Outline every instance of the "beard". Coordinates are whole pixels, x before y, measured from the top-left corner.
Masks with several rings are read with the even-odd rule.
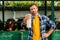
[[[36,12],[32,12],[32,15],[36,15],[38,13]]]

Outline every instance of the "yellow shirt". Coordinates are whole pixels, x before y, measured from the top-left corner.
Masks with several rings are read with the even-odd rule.
[[[33,25],[33,40],[40,40],[40,21],[38,16],[34,16]]]

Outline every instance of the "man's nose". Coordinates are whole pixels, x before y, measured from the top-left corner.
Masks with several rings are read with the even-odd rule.
[[[33,8],[33,13],[35,11]]]

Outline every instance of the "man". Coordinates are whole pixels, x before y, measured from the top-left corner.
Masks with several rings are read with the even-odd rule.
[[[25,17],[23,21],[23,24],[26,25],[27,23],[27,21],[30,17],[32,20],[32,26],[33,27],[29,28],[29,31],[28,40],[49,40],[46,38],[48,38],[55,28],[56,27],[54,22],[50,20],[49,19],[49,18],[43,15],[40,15],[38,12],[38,6],[34,3],[33,2],[30,6],[30,12],[33,14],[29,14],[25,15]],[[48,31],[46,30],[47,28],[48,30]],[[48,28],[49,28],[50,29],[48,29]]]

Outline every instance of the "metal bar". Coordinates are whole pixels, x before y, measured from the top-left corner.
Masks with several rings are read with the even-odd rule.
[[[3,26],[4,28],[4,0],[2,0],[2,14]]]
[[[45,15],[47,15],[47,0],[45,0]]]
[[[54,16],[55,16],[54,13],[54,0],[51,0],[52,5],[51,6],[51,13],[52,17],[51,15],[53,21],[55,21]]]
[[[4,23],[4,0],[2,0],[2,17]]]

